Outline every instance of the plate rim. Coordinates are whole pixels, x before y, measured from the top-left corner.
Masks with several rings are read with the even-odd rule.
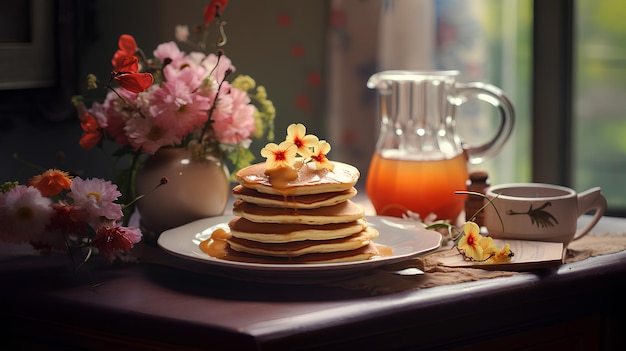
[[[229,214],[219,216],[203,218],[162,232],[157,241],[157,245],[163,250],[172,255],[188,260],[232,270],[246,271],[252,273],[258,272],[277,273],[283,272],[304,274],[319,273],[326,271],[344,271],[365,270],[395,263],[428,254],[440,248],[443,238],[441,234],[435,231],[417,227],[420,223],[407,219],[396,217],[374,215],[365,217],[368,223],[379,221],[388,220],[406,222],[406,224],[414,224],[417,230],[433,237],[428,239],[438,243],[417,251],[367,260],[330,263],[301,263],[291,264],[277,263],[273,264],[242,262],[223,260],[205,254],[197,247],[197,256],[192,255],[190,250],[188,254],[175,249],[167,243],[171,235],[189,236],[189,242],[193,242],[198,234],[209,229],[223,224],[237,216]],[[201,225],[205,227],[200,230],[192,229]],[[382,231],[379,236],[386,234]],[[376,244],[376,238],[372,241]],[[189,233],[184,232],[187,229]]]

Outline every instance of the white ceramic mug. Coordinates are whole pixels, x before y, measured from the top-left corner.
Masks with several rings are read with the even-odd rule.
[[[493,202],[500,218],[491,204],[485,208],[485,225],[492,238],[533,240],[540,241],[561,242],[567,244],[584,236],[595,226],[606,210],[607,203],[598,186],[577,194],[575,190],[565,187],[556,185],[537,183],[512,183],[491,186],[487,190],[486,194]],[[582,228],[577,229],[578,218],[591,210],[595,210],[592,220]]]

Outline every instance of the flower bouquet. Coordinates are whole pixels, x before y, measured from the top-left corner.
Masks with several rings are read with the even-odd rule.
[[[138,228],[121,226],[119,221],[123,218],[122,206],[115,201],[122,195],[115,184],[100,178],[83,179],[78,177],[71,177],[67,172],[51,169],[31,178],[26,186],[17,182],[6,182],[0,185],[0,241],[16,244],[29,243],[36,249],[43,252],[59,251],[68,253],[76,270],[92,256],[92,252],[96,249],[105,261],[112,262],[126,253],[142,239],[142,233]],[[74,257],[79,251],[83,259],[77,264]]]
[[[183,52],[174,41],[158,44],[150,59],[140,48],[132,35],[124,34],[119,37],[118,49],[112,56],[112,72],[106,87],[109,92],[103,102],[94,102],[88,107],[83,96],[75,96],[72,101],[77,108],[83,131],[79,144],[87,150],[102,144],[104,140],[111,140],[120,147],[115,156],[132,155],[130,164],[117,180],[119,185],[128,192],[128,196],[135,196],[134,179],[137,170],[147,155],[152,155],[161,148],[184,147],[189,149],[194,158],[200,159],[210,156],[219,160],[229,160],[231,174],[253,162],[256,158],[249,149],[252,139],[265,137],[269,140],[273,139],[273,124],[275,109],[263,86],[258,86],[250,76],[240,75],[229,81],[235,70],[231,60],[226,56],[222,48],[226,42],[222,13],[227,4],[228,0],[214,0],[204,9],[204,25],[195,26],[192,34],[187,26],[176,26],[176,38],[181,45],[188,45],[194,49],[190,52]],[[204,54],[211,34],[215,34],[215,53]],[[88,90],[100,86],[96,76],[88,75]],[[216,25],[216,32],[211,32],[212,25]]]

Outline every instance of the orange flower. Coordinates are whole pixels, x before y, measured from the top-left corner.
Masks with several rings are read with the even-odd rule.
[[[55,169],[49,169],[41,174],[33,177],[29,181],[29,185],[39,190],[44,197],[53,196],[59,194],[63,190],[69,190],[71,185],[71,179],[70,175],[66,172]]]

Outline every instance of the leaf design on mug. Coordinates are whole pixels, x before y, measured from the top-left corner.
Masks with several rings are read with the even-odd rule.
[[[556,218],[552,214],[544,209],[551,206],[551,202],[548,201],[541,206],[533,210],[533,206],[531,203],[529,210],[526,212],[515,212],[510,209],[507,213],[510,215],[521,215],[526,214],[531,218],[531,223],[539,227],[543,228],[555,226],[558,222]]]

